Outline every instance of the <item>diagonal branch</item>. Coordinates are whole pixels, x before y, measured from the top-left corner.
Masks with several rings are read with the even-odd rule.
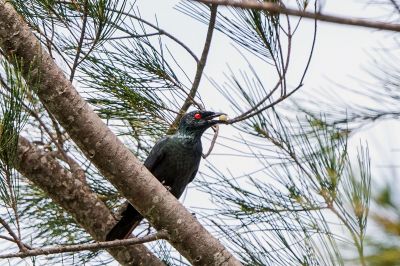
[[[251,108],[249,113],[242,114],[230,120],[226,121],[226,124],[231,124],[239,122],[254,116],[274,106],[288,98],[300,89],[303,85],[304,84],[300,84],[294,89],[290,92],[282,96],[281,96],[276,100],[269,104],[264,106],[261,108]],[[275,86],[274,90],[276,88]],[[261,100],[260,103],[262,103]]]
[[[113,225],[115,221],[110,211],[91,189],[85,183],[74,177],[72,173],[64,168],[54,157],[33,145],[26,139],[20,135],[17,152],[18,160],[16,167],[19,172],[47,193],[49,197],[70,213],[74,218],[94,239],[99,241],[104,240],[107,233]],[[137,245],[133,247],[114,249],[108,250],[113,257],[123,265],[131,264],[132,265],[164,265],[142,245]]]
[[[22,18],[6,0],[0,0],[0,47],[6,55],[9,61],[15,64],[15,59],[22,62],[22,74],[25,78],[29,77],[29,86],[36,89],[39,99],[43,102],[64,128],[71,138],[88,157],[99,170],[144,217],[158,230],[165,229],[169,235],[169,242],[173,246],[194,265],[241,265],[239,261],[214,237],[202,226],[199,222],[143,165],[99,117],[65,77],[62,71],[42,47]],[[104,229],[104,225],[98,224]]]
[[[4,235],[0,235],[0,239],[2,239],[12,242],[16,243],[16,240],[14,238],[5,236]],[[26,249],[31,249],[33,248],[29,245],[25,243],[21,242]]]
[[[400,5],[394,0],[390,0],[390,1],[395,9],[396,9],[397,12],[400,13]]]
[[[197,64],[197,68],[194,80],[190,91],[178,114],[168,130],[167,134],[171,134],[175,132],[179,123],[179,122],[188,109],[194,102],[194,98],[197,92],[203,74],[204,68],[206,64],[211,42],[216,20],[217,14],[217,5],[212,5],[210,8],[211,11],[209,24],[206,38],[202,54],[200,59]]]
[[[73,81],[76,70],[80,62],[79,61],[84,40],[86,32],[88,16],[88,1],[86,0],[84,2],[84,6],[82,22],[82,26],[80,38],[77,45],[75,58],[74,61],[72,68],[71,66],[71,71],[69,80],[72,82]]]
[[[10,227],[7,222],[0,217],[0,224],[5,228],[12,238],[13,239],[12,241],[16,243],[21,251],[23,252],[27,251],[26,245],[23,244],[21,240],[13,231]]]
[[[201,3],[235,7],[247,9],[264,10],[271,12],[279,13],[294,16],[308,18],[338,24],[357,26],[377,29],[384,30],[400,32],[400,24],[394,23],[390,23],[375,21],[371,21],[363,19],[355,18],[350,18],[311,12],[306,11],[302,11],[295,9],[287,8],[274,3],[268,2],[261,2],[253,0],[244,0],[240,1],[234,0],[191,0],[194,1],[201,2]]]

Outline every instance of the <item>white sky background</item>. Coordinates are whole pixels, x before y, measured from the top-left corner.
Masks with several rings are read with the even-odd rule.
[[[390,47],[392,32],[381,32],[372,29],[319,22],[316,47],[311,64],[302,89],[296,93],[299,98],[305,93],[321,96],[321,89],[328,89],[344,99],[371,107],[371,102],[361,96],[348,93],[343,90],[338,90],[333,81],[351,88],[359,88],[364,85],[355,79],[377,83],[365,70],[374,67],[372,60],[375,51],[385,46]],[[383,184],[382,180],[391,180],[398,184],[396,177],[387,166],[392,165],[399,165],[398,160],[400,153],[393,150],[400,147],[400,125],[391,119],[383,122],[377,122],[350,137],[350,151],[354,154],[359,143],[368,143],[370,153],[373,184]],[[203,47],[207,26],[177,11],[173,7],[180,1],[172,0],[164,0],[157,3],[142,0],[138,2],[142,17],[149,19],[156,14],[160,27],[173,34],[194,50],[199,57]],[[235,71],[242,69],[246,71],[246,64],[234,48],[232,41],[219,32],[215,30],[205,74],[221,84],[227,80],[222,73],[228,73],[228,65]],[[321,12],[349,17],[367,18],[377,20],[386,19],[389,12],[380,6],[369,5],[364,1],[337,0],[326,1]],[[224,156],[223,153],[233,153],[217,145],[212,154],[208,159],[221,170],[228,169],[237,176],[260,168],[256,161],[232,156]],[[291,64],[292,70],[297,68],[304,69],[304,63],[300,55],[308,56],[313,27],[313,20],[304,20],[294,40]],[[203,77],[199,91],[208,109],[229,112],[229,105],[210,83]],[[184,205],[190,207],[207,207],[208,196],[191,188],[184,198]],[[231,127],[220,126],[220,135],[231,137],[240,134]],[[190,77],[194,77],[195,66],[191,58],[187,57],[185,62],[187,66],[186,70]],[[291,81],[291,74],[288,82],[293,85],[297,84],[299,77],[294,75],[295,80]],[[200,171],[207,171],[204,162]],[[207,140],[204,144],[204,149],[208,149]],[[226,142],[220,137],[219,142]],[[183,49],[177,52],[184,54]],[[399,184],[396,190],[400,190]],[[378,186],[372,185],[373,189]],[[256,60],[256,64],[261,63]]]

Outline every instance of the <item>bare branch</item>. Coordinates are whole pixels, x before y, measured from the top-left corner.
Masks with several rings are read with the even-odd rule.
[[[130,13],[118,11],[119,12],[124,15],[134,19],[141,22],[146,25],[149,26],[157,31],[159,35],[164,35],[169,38],[175,42],[187,51],[193,58],[196,62],[199,62],[199,60],[192,50],[190,48],[177,38],[171,34],[155,25],[149,22],[138,16],[134,15]],[[129,33],[130,32],[125,31],[127,30],[119,29],[129,34],[129,36],[133,38],[137,38],[139,36],[134,36]],[[107,10],[113,11],[117,11],[114,9],[108,9],[107,7]]]
[[[288,8],[269,2],[260,2],[252,0],[244,0],[240,1],[230,0],[190,0],[207,4],[211,4],[235,7],[249,9],[263,10],[300,17],[315,19],[322,21],[346,25],[350,25],[370,28],[400,32],[400,24],[375,21],[370,21],[362,19],[356,18],[349,18],[312,12],[302,11],[295,9]]]
[[[167,134],[171,134],[176,131],[177,125],[178,127],[179,122],[188,109],[194,102],[194,98],[197,92],[203,73],[206,63],[210,47],[213,33],[215,26],[216,19],[217,15],[217,5],[212,5],[210,8],[211,12],[207,35],[204,46],[200,61],[198,61],[197,68],[194,80],[190,91],[178,114],[168,130]],[[201,110],[201,106],[197,106],[200,108]]]
[[[85,244],[62,245],[51,247],[38,248],[22,252],[7,254],[0,255],[0,259],[20,257],[21,258],[34,256],[56,254],[69,252],[90,251],[118,247],[125,246],[141,244],[150,242],[161,239],[166,239],[168,236],[167,232],[162,230],[157,233],[140,238],[133,238],[121,240],[117,240],[105,242],[101,242]]]
[[[397,11],[398,12],[400,13],[400,5],[394,0],[390,0],[390,2],[391,2],[393,6]]]
[[[88,1],[86,0],[84,2],[84,8],[82,22],[82,28],[80,37],[79,41],[77,45],[76,53],[73,65],[71,69],[70,78],[68,79],[72,82],[73,81],[76,69],[80,63],[79,60],[81,53],[82,48],[85,36],[87,24],[88,14]]]
[[[216,140],[218,136],[219,130],[219,125],[216,125],[213,127],[214,131],[214,135],[210,145],[209,149],[207,153],[202,155],[202,156],[204,159],[207,158],[212,151],[214,147]]]
[[[24,244],[23,244],[19,238],[13,231],[5,220],[0,217],[0,223],[7,231],[14,240],[13,242],[15,242],[18,246],[20,250],[20,251],[24,252],[28,250],[27,249]]]
[[[13,238],[1,235],[0,234],[0,239],[2,239],[16,243],[15,239],[13,239]],[[26,248],[26,249],[30,249],[29,250],[33,248],[29,245],[25,243],[21,242]]]
[[[247,111],[234,118],[227,121],[228,124],[232,124],[237,122],[242,121],[263,111],[273,106],[286,98],[287,98],[287,96],[292,94],[292,93],[285,95],[282,96],[277,100],[270,104],[265,107],[258,109],[264,102],[268,100],[279,87],[281,84],[283,79],[281,78],[270,92],[262,99],[255,105]]]

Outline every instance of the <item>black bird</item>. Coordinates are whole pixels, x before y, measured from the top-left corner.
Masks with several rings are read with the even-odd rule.
[[[145,167],[165,186],[169,189],[172,194],[177,198],[181,196],[187,186],[194,178],[197,172],[201,158],[202,152],[201,136],[208,128],[218,123],[223,123],[224,119],[218,120],[213,119],[225,114],[208,111],[199,111],[188,112],[182,117],[177,132],[173,135],[165,137],[156,143],[144,163]],[[130,203],[121,215],[122,217],[106,236],[107,241],[118,239],[123,239],[129,236],[135,227],[139,224],[143,217]]]

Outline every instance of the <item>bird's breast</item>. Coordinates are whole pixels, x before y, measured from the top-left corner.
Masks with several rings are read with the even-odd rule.
[[[166,148],[166,153],[163,160],[155,168],[153,173],[161,183],[171,188],[171,193],[175,195],[176,197],[180,197],[183,191],[190,181],[194,172],[196,172],[200,162],[202,150],[201,149],[201,145],[187,145],[179,143],[174,143],[172,142],[170,147]]]

